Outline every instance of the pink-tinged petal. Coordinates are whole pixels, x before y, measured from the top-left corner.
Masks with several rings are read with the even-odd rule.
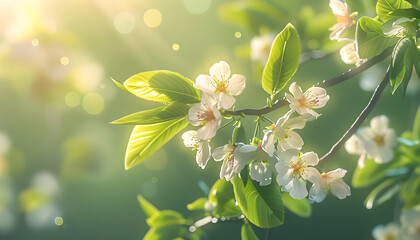
[[[309,200],[313,202],[319,203],[323,201],[326,197],[326,195],[327,191],[322,188],[320,184],[316,183],[315,184],[314,183],[310,189],[309,194]]]
[[[335,179],[335,180],[331,182],[330,187],[331,190],[330,190],[333,195],[340,199],[343,199],[351,195],[351,191],[349,186],[341,179]]]
[[[378,149],[378,155],[374,157],[374,161],[377,163],[382,164],[387,163],[391,161],[393,157],[393,152],[390,148],[384,147],[382,147]]]
[[[224,146],[222,146],[217,148],[213,151],[212,156],[213,157],[215,161],[219,161],[223,160],[224,157],[227,153]]]
[[[349,10],[347,4],[344,3],[338,0],[330,0],[329,6],[332,10],[335,16],[336,15],[341,16],[345,16],[349,14]]]
[[[182,134],[182,136],[183,142],[186,147],[196,147],[197,143],[198,145],[197,131],[190,130]]]
[[[262,149],[271,157],[272,157],[275,151],[274,139],[275,135],[272,131],[267,131],[264,135],[264,137],[262,143]]]
[[[306,182],[302,180],[295,178],[293,180],[293,184],[292,188],[290,192],[290,196],[296,199],[301,199],[305,198],[308,194],[308,192],[306,188]]]
[[[216,105],[213,105],[212,109],[213,115],[218,129],[220,127],[222,119],[222,116],[219,110],[218,110]]]
[[[221,92],[222,93],[218,93],[219,100],[218,103],[218,108],[221,109],[230,109],[233,105],[235,102],[235,98],[232,96],[228,94]]]
[[[358,166],[359,168],[363,168],[365,166],[367,158],[366,153],[363,153],[358,160]]]
[[[327,173],[328,177],[335,178],[343,178],[347,172],[348,171],[340,168],[339,168],[337,169],[336,169]]]
[[[196,78],[196,82],[192,86],[206,93],[207,94],[212,94],[215,90],[215,88],[213,84],[212,83],[213,80],[210,76],[206,75],[200,75]]]
[[[336,24],[332,26],[329,30],[332,31],[329,36],[329,39],[332,40],[339,40],[341,36],[344,32],[346,30],[347,26],[345,23],[336,23]]]
[[[228,167],[228,163],[229,164],[227,160],[226,160],[224,161],[223,161],[220,172],[219,176],[221,180],[222,179],[226,176],[227,169]]]
[[[246,80],[245,76],[237,74],[234,74],[230,80],[229,79],[229,84],[227,90],[230,94],[234,95],[238,95],[242,93],[242,92],[245,88],[246,84]]]
[[[304,167],[303,178],[304,179],[310,181],[312,183],[319,183],[321,180],[322,179],[320,174],[317,169],[316,169],[312,167],[306,167],[305,169]]]
[[[188,117],[186,117],[190,124],[194,126],[198,126],[202,125],[202,120],[201,122],[200,114],[202,114],[201,105],[202,107],[201,103],[196,103],[198,104],[194,104],[189,110],[189,112],[187,116]]]
[[[295,83],[297,82],[293,82],[289,87],[289,90],[293,95],[295,99],[301,99],[299,98],[303,97],[303,92],[300,87]]]
[[[286,133],[290,136],[289,137],[284,139],[286,142],[279,142],[279,144],[283,150],[296,149],[300,150],[302,147],[304,143],[302,137],[301,139],[300,135],[293,131],[289,131]]]
[[[388,128],[389,122],[389,118],[384,115],[379,115],[381,116],[377,116],[371,119],[370,124],[371,127],[374,132],[375,133],[381,135],[385,133]]]
[[[286,163],[292,162],[294,165],[297,162],[298,156],[300,153],[300,151],[296,149],[289,149],[291,150],[283,151],[278,151],[276,154],[280,160]]]
[[[301,115],[302,114],[307,113],[307,112],[306,108],[301,108],[296,104],[289,104],[289,106],[291,109],[292,110],[297,113]]]
[[[215,76],[219,81],[223,81],[228,79],[230,77],[231,73],[230,67],[229,66],[226,62],[222,61],[220,61],[212,66],[209,71],[210,75]]]
[[[309,165],[314,166],[318,164],[319,160],[318,155],[316,153],[312,152],[308,152],[306,153],[301,156],[301,160],[305,162],[305,165]]]
[[[203,140],[207,140],[213,138],[216,134],[218,127],[215,122],[216,121],[208,121],[204,126],[199,129],[198,128],[197,134],[198,138]]]
[[[285,93],[286,100],[290,103],[293,104],[297,105],[298,103],[298,102],[291,94],[287,93]]]
[[[330,97],[329,95],[324,95],[326,96],[322,96],[318,97],[318,103],[312,107],[316,109],[324,107],[328,101],[329,101]]]

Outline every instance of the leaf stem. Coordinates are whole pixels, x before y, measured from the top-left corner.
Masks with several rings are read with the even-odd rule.
[[[374,57],[358,67],[352,69],[345,73],[341,75],[328,80],[325,80],[317,84],[316,86],[326,88],[335,85],[351,78],[363,72],[383,60],[391,54],[393,49],[394,48],[390,47],[382,52],[380,55]],[[262,108],[258,109],[247,109],[228,111],[223,112],[226,115],[251,115],[258,116],[269,113],[277,109],[285,106],[289,104],[286,99],[281,99],[283,100],[278,100],[272,104],[272,107],[266,106]]]
[[[332,147],[328,153],[323,156],[320,160],[320,165],[322,165],[326,163],[339,149],[356,131],[367,117],[372,110],[376,104],[381,94],[385,88],[389,81],[389,69],[382,81],[377,87],[374,92],[370,100],[366,106],[351,126],[345,133]]]

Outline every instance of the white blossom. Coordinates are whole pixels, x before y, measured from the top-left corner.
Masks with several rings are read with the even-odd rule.
[[[356,155],[360,155],[360,157],[358,161],[358,166],[359,168],[363,168],[365,165],[367,157],[367,153],[365,149],[365,146],[363,140],[356,135],[353,135],[346,141],[345,146],[346,151],[350,154]]]
[[[197,135],[197,131],[195,131],[191,130],[184,133],[183,133],[182,137],[184,144],[186,147],[190,147],[197,150],[196,157],[196,161],[199,166],[203,169],[204,169],[207,163],[211,156],[211,148],[209,144],[209,140],[203,140],[199,139]]]
[[[350,27],[356,23],[354,19],[353,19],[357,14],[358,13],[354,13],[350,14],[350,10],[349,6],[345,3],[338,0],[330,0],[330,1],[329,5],[337,19],[337,23],[335,24],[331,27],[329,29],[331,32],[329,36],[330,40],[339,40],[343,34],[346,29]]]
[[[278,119],[277,123],[270,126],[268,129],[264,130],[264,137],[262,143],[262,148],[270,155],[268,156],[273,156],[275,149],[275,143],[278,143],[277,147],[278,151],[284,151],[290,149],[298,149],[300,150],[304,143],[300,135],[293,131],[295,129],[301,129],[305,126],[308,116],[306,115],[293,118],[290,118],[290,116],[293,112],[289,110],[282,118]]]
[[[372,236],[376,239],[374,240],[399,240],[400,238],[400,226],[394,223],[390,223],[385,226],[383,225],[379,225],[375,226],[372,232]]]
[[[261,62],[262,65],[265,65],[268,59],[270,53],[271,47],[272,44],[275,38],[274,34],[269,33],[261,36],[254,36],[251,41],[251,60]]]
[[[345,64],[355,64],[356,66],[360,66],[361,60],[356,50],[355,46],[355,42],[353,39],[352,42],[347,44],[341,48],[339,52],[342,60]]]
[[[395,133],[393,129],[388,128],[389,120],[385,115],[381,115],[373,118],[370,122],[370,127],[364,127],[358,130],[358,134],[364,142],[365,149],[369,157],[374,159],[375,162],[380,164],[387,163],[391,161],[393,157],[393,153],[392,149],[396,144],[396,140]]]
[[[215,161],[221,161],[223,160],[222,166],[220,172],[220,177],[221,179],[225,178],[227,180],[225,181],[230,181],[235,175],[236,173],[241,171],[245,164],[241,165],[239,161],[235,160],[234,153],[234,152],[237,147],[229,144],[226,144],[226,145],[219,147],[215,149],[212,155]]]
[[[276,157],[271,157],[262,149],[261,145],[257,146],[253,145],[241,145],[236,149],[234,154],[236,159],[240,162],[237,172],[238,174],[246,164],[251,163],[249,171],[251,179],[252,179],[260,183],[261,186],[269,185],[271,182],[272,174],[276,172],[274,166],[277,162]]]
[[[301,115],[308,113],[316,118],[320,116],[320,114],[316,113],[313,109],[324,107],[330,98],[327,94],[324,88],[318,87],[312,87],[307,90],[304,94],[300,87],[294,82],[290,85],[289,90],[293,95],[286,93],[286,98],[290,104],[290,108],[296,112]]]
[[[191,107],[187,116],[187,120],[194,126],[202,126],[197,132],[197,136],[199,139],[206,140],[213,138],[216,134],[217,130],[220,126],[221,122],[221,114],[216,106],[216,102],[209,96],[203,93],[202,97],[201,102],[196,104]]]
[[[347,171],[343,169],[338,168],[338,169],[331,171],[327,173],[322,173],[321,176],[320,181],[313,184],[309,192],[309,200],[317,203],[322,202],[325,198],[327,193],[330,192],[339,199],[343,199],[351,195],[350,188],[342,179],[345,175]]]
[[[308,152],[301,155],[299,150],[293,149],[283,152],[276,152],[280,160],[275,166],[278,174],[276,179],[278,184],[282,187],[281,191],[286,191],[290,193],[290,196],[296,199],[302,199],[306,197],[308,193],[306,186],[306,180],[307,180],[313,183],[319,182],[321,180],[321,176],[317,169],[309,166],[314,166],[318,164],[319,160],[317,154],[313,152]]]
[[[220,61],[212,66],[209,71],[210,75],[200,75],[196,78],[196,82],[193,86],[198,89],[209,95],[216,100],[218,109],[228,109],[232,107],[235,101],[234,96],[241,94],[245,87],[245,76],[237,74],[233,74],[230,78],[231,72],[229,65],[225,61]]]
[[[406,210],[402,212],[400,217],[401,225],[401,239],[406,240],[420,239],[420,210],[419,206],[409,210]]]

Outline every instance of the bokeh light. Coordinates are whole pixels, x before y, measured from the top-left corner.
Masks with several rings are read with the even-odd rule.
[[[151,28],[155,28],[162,24],[162,15],[160,11],[156,9],[148,9],[144,14],[143,18],[145,25]]]
[[[72,108],[77,107],[80,103],[80,94],[74,91],[70,91],[72,92],[68,92],[65,96],[65,101],[66,105]]]
[[[180,45],[176,43],[175,42],[172,46],[172,48],[174,51],[178,51],[180,49]]]
[[[60,62],[61,64],[65,66],[69,64],[69,58],[67,57],[63,57],[65,56],[61,57]]]
[[[54,220],[55,224],[58,226],[62,226],[64,222],[62,217],[56,217]]]
[[[83,107],[86,112],[92,115],[95,115],[101,113],[104,108],[104,99],[100,94],[96,93],[88,93],[83,99]]]
[[[188,12],[192,13],[193,14],[201,14],[206,12],[210,8],[211,4],[211,0],[183,0],[183,3]]]
[[[241,32],[235,32],[235,37],[237,38],[241,38],[242,35]]]
[[[113,22],[115,30],[122,34],[127,34],[131,33],[135,29],[135,25],[136,21],[133,15],[129,12],[123,11],[124,12],[120,12],[114,17],[114,21]]]

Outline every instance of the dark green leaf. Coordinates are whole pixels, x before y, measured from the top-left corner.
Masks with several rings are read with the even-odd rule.
[[[140,195],[137,196],[140,205],[146,215],[146,216],[150,217],[154,215],[154,214],[159,212],[159,210],[149,202],[146,200]]]
[[[310,217],[312,212],[312,210],[311,206],[306,198],[302,199],[296,199],[292,198],[288,192],[283,192],[282,195],[283,202],[285,207],[295,214],[301,217]]]
[[[133,94],[143,99],[167,103],[172,103],[177,102],[189,104],[190,103],[195,103],[200,101],[199,91],[193,87],[193,82],[185,77],[177,73],[165,70],[143,72],[133,76],[124,82],[124,86]]]
[[[400,9],[411,8],[411,4],[403,0],[378,0],[376,7],[376,12],[379,18],[384,22],[385,22],[393,18],[390,14],[394,11],[398,9]]]
[[[420,176],[416,174],[413,174],[402,186],[401,193],[401,197],[404,202],[405,202],[404,209],[407,209],[415,206],[419,204],[420,204]]]
[[[187,118],[183,117],[160,123],[145,125],[139,125],[135,126],[131,134],[127,148],[125,158],[125,168],[129,169],[138,164],[144,160],[167,142],[179,132],[188,126]]]
[[[417,110],[417,111],[413,125],[413,130],[412,135],[414,139],[420,139],[420,105]]]
[[[412,71],[414,62],[414,54],[417,49],[416,48],[412,40],[406,38],[402,38],[396,45],[392,54],[392,58],[389,77],[390,77],[390,82],[392,93],[394,94],[399,85],[403,83],[404,89],[404,93],[410,79],[412,75]]]
[[[262,81],[262,85],[265,91],[271,95],[275,95],[281,90],[282,90],[287,83],[292,77],[298,69],[300,56],[301,52],[301,45],[299,36],[295,28],[289,23],[283,30],[283,31],[279,33],[275,39],[271,49],[268,61],[264,69],[263,74]]]
[[[418,9],[412,8],[408,8],[406,9],[397,9],[390,13],[391,16],[396,17],[416,18],[419,19],[420,17],[420,10]]]
[[[187,205],[187,209],[191,211],[198,210],[204,210],[205,205],[208,200],[207,198],[199,198],[197,199],[193,202]]]
[[[154,109],[138,112],[124,117],[119,119],[112,122],[112,124],[118,124],[139,125],[144,125],[160,123],[184,117],[188,114],[189,108],[186,104],[179,103],[175,103],[168,106],[165,106]]]
[[[239,207],[235,205],[235,201],[234,197],[233,188],[231,183],[223,179],[219,179],[212,187],[209,194],[208,198],[210,202],[214,204],[215,207],[213,211],[212,215],[216,217],[228,216],[232,217],[241,215],[242,213]]]
[[[371,58],[380,54],[387,48],[392,45],[398,40],[394,37],[387,37],[383,36],[382,29],[382,23],[374,19],[364,16],[357,21],[356,34],[357,46],[359,57],[363,59],[366,58]]]
[[[235,124],[235,126],[232,135],[232,144],[235,144],[240,142],[245,143],[246,143],[246,135],[245,130],[241,122],[239,121],[238,120]]]
[[[250,225],[248,221],[244,220],[244,222],[241,228],[241,239],[244,240],[258,240],[258,238],[254,232],[251,225]]]
[[[284,209],[281,194],[278,186],[273,180],[270,185],[264,186],[260,186],[259,183],[251,179],[248,174],[248,178],[246,186],[244,186],[242,180],[236,175],[231,181],[234,187],[234,191],[236,199],[242,211],[249,221],[255,225],[262,228],[273,228],[282,225],[284,221]]]

